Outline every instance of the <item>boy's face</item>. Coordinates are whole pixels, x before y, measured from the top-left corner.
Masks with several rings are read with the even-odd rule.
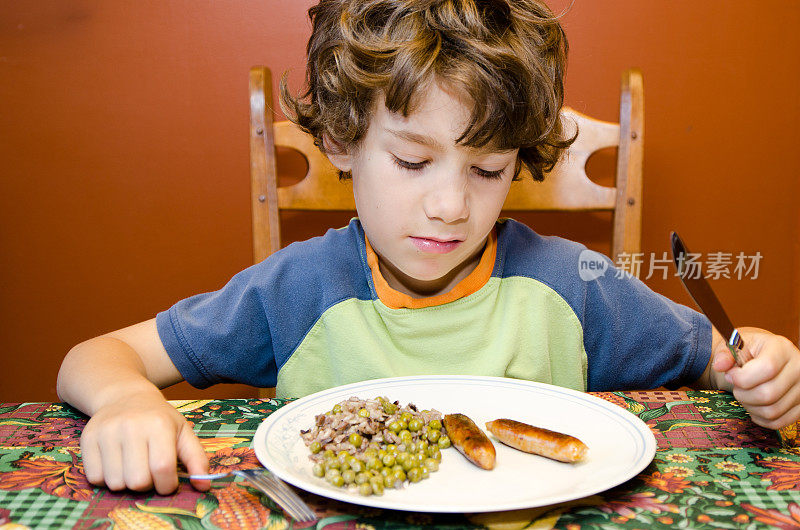
[[[407,117],[389,112],[382,97],[378,97],[367,133],[357,148],[345,154],[328,156],[340,170],[351,171],[357,211],[368,239],[379,259],[381,273],[392,288],[416,297],[430,296],[446,292],[476,267],[488,235],[496,222],[513,178],[518,150],[498,151],[488,147],[480,149],[466,147],[455,142],[468,123],[470,110],[456,92],[432,82],[430,87],[423,89],[415,111]]]

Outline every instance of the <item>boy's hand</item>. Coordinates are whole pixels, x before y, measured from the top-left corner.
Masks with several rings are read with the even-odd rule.
[[[104,406],[95,413],[85,427],[80,440],[84,468],[88,481],[96,485],[105,484],[110,490],[122,490],[126,488],[137,491],[145,491],[154,487],[158,493],[164,495],[172,493],[178,487],[177,466],[178,459],[184,463],[190,474],[204,474],[208,473],[208,459],[203,448],[188,422],[176,409],[166,402],[160,392],[143,392],[122,397]],[[194,481],[193,485],[198,489],[208,490],[209,481]]]
[[[800,420],[800,350],[786,338],[758,328],[738,328],[741,336],[754,357],[741,367],[737,366],[721,335],[714,329],[711,366],[716,373],[714,378],[720,388],[731,390],[738,401],[746,408],[755,423],[771,429],[777,429]]]

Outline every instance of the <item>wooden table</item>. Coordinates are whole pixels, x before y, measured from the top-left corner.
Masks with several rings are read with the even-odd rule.
[[[528,527],[573,529],[644,528],[759,528],[773,525],[783,528],[800,528],[800,449],[781,449],[775,433],[756,426],[730,394],[711,391],[604,392],[595,394],[636,414],[652,428],[659,446],[654,460],[639,476],[609,491],[566,504],[503,513],[458,515],[422,514],[362,507],[299,492],[316,511],[321,520],[300,525],[285,519],[279,507],[236,480],[218,481],[210,492],[199,492],[183,482],[175,495],[120,493],[90,486],[83,475],[78,438],[87,418],[67,405],[59,403],[0,404],[0,528],[221,528],[398,528],[436,527],[461,528],[499,527],[507,529]],[[211,459],[211,472],[259,466],[250,445],[254,432],[264,417],[287,403],[283,400],[228,400],[172,402],[193,424]]]

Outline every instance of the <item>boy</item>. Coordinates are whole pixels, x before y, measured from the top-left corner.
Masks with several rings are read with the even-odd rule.
[[[510,183],[524,164],[538,180],[567,144],[559,119],[567,41],[557,20],[538,0],[324,0],[309,11],[314,27],[308,48],[308,92],[295,100],[283,85],[282,100],[288,115],[315,138],[344,177],[352,177],[359,218],[344,228],[290,247],[235,276],[222,290],[183,300],[156,318],[79,344],[67,354],[59,374],[58,395],[91,416],[80,441],[88,480],[115,489],[171,491],[177,487],[176,459],[183,461],[191,473],[205,473],[208,463],[201,446],[182,416],[166,402],[158,389],[184,379],[198,386],[235,381],[277,388],[278,396],[299,396],[340,384],[386,376],[445,373],[495,375],[541,381],[583,390],[689,385],[732,390],[757,423],[774,429],[800,418],[800,353],[788,340],[758,329],[741,330],[755,357],[742,368],[735,367],[723,341],[703,316],[657,295],[636,280],[609,274],[585,283],[578,276],[579,244],[540,236],[512,220],[497,221]]]

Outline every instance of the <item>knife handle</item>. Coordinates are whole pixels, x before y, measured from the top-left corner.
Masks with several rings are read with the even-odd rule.
[[[738,330],[735,329],[726,344],[731,352],[736,363],[740,367],[754,357],[739,335]],[[786,426],[778,430],[778,434],[783,448],[793,448],[800,447],[800,438],[797,433],[800,429],[800,421],[796,423]]]
[[[731,353],[736,364],[740,367],[753,358],[752,354],[742,339],[737,329],[734,329],[726,344]]]

